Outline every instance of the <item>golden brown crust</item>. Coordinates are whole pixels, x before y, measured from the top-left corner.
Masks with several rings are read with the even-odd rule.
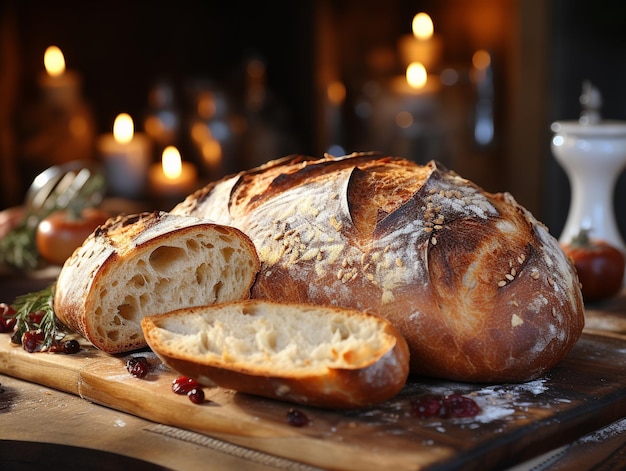
[[[54,303],[55,313],[60,321],[89,340],[94,346],[108,353],[126,352],[147,346],[140,325],[141,317],[162,313],[180,307],[247,298],[260,265],[254,246],[248,237],[235,228],[212,223],[192,217],[176,216],[163,212],[119,216],[111,219],[94,231],[64,264],[56,284]]]
[[[319,307],[255,300],[251,300],[219,306],[187,309],[143,319],[142,325],[148,344],[164,363],[182,375],[193,378],[208,386],[218,386],[245,393],[314,406],[328,408],[354,408],[370,406],[394,397],[403,387],[408,376],[409,366],[409,351],[405,339],[388,321],[355,311],[329,307]],[[236,353],[233,348],[213,354],[205,353],[206,346],[199,343],[201,338],[207,343],[209,319],[213,316],[221,320],[215,322],[226,323],[219,311],[239,309],[239,305],[244,307],[240,316],[245,316],[246,306],[253,306],[256,311],[266,312],[264,317],[269,318],[272,310],[277,314],[274,328],[279,331],[287,322],[280,322],[280,316],[302,314],[297,328],[303,331],[316,328],[314,323],[309,324],[306,320],[319,315],[331,322],[339,322],[350,317],[358,317],[362,323],[376,322],[376,339],[379,344],[377,348],[368,348],[368,342],[361,339],[354,342],[353,347],[363,348],[367,353],[354,353],[354,360],[344,353],[342,357],[347,358],[345,367],[322,366],[309,369],[301,366],[295,361],[289,362],[290,368],[277,367],[278,361],[273,358],[281,354],[279,346],[276,352],[266,353],[266,360],[260,365],[247,361],[243,354]],[[278,333],[274,335],[289,337],[291,344],[285,345],[279,340],[283,350],[296,349],[303,344],[295,346],[298,333],[290,332]],[[200,332],[183,326],[195,316],[205,316]],[[246,343],[251,351],[256,348],[256,340],[251,333]],[[173,331],[179,337],[172,339],[169,335]],[[186,330],[194,332],[187,336],[181,333]],[[314,362],[314,358],[297,359]],[[340,349],[340,341],[334,339]],[[359,336],[352,331],[349,335]]]
[[[252,290],[253,297],[341,306],[375,313],[391,320],[407,339],[411,350],[411,372],[467,381],[522,381],[534,378],[556,364],[572,347],[580,335],[584,323],[582,299],[575,271],[548,230],[507,194],[491,194],[433,161],[423,167],[402,159],[363,153],[343,158],[290,159],[224,179],[213,185],[200,199],[190,198],[172,212],[207,217],[239,228],[253,239],[263,265]]]

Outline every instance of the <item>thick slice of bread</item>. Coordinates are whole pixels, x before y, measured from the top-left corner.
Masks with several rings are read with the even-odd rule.
[[[409,368],[409,353],[406,341],[388,321],[362,312],[331,307],[300,304],[285,304],[269,301],[249,300],[216,306],[191,308],[143,319],[142,325],[147,343],[164,363],[181,374],[193,378],[206,385],[216,385],[246,393],[327,408],[353,408],[375,404],[395,396],[405,384]]]
[[[71,329],[81,334],[98,348],[109,353],[125,352],[146,346],[140,323],[142,317],[168,312],[178,308],[247,299],[260,265],[254,246],[248,237],[236,229],[211,223],[192,217],[175,216],[162,212],[119,217],[108,221],[94,232],[63,266],[56,285],[54,307],[57,317]]]

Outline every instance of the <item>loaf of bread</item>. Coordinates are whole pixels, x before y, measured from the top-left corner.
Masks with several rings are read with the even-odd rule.
[[[146,346],[140,320],[145,316],[159,314],[180,308],[246,299],[260,266],[254,246],[248,237],[235,228],[218,225],[192,217],[177,216],[162,212],[155,212],[112,218],[92,233],[64,264],[57,280],[54,299],[54,310],[58,318],[71,329],[81,334],[98,348],[109,353],[125,352]]]
[[[539,376],[563,358],[579,338],[584,324],[583,305],[579,283],[574,269],[553,236],[509,194],[491,194],[434,161],[422,166],[404,159],[368,154],[356,154],[340,158],[287,157],[215,182],[193,194],[174,208],[171,213],[196,216],[239,228],[253,240],[261,261],[261,270],[252,289],[252,297],[344,307],[374,313],[389,320],[403,334],[411,349],[411,373],[465,381],[525,381]]]
[[[152,350],[172,369],[205,385],[222,387],[256,395],[326,408],[353,408],[373,405],[395,396],[405,384],[409,370],[409,353],[406,341],[387,320],[360,312],[332,307],[280,303],[262,300],[249,300],[213,306],[183,309],[167,314],[144,318],[142,322],[145,337]]]

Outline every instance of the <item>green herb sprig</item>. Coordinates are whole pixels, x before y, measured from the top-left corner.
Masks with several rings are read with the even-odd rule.
[[[54,344],[60,341],[67,333],[65,326],[59,321],[54,312],[53,304],[55,284],[54,283],[39,291],[28,293],[17,297],[12,305],[16,312],[14,316],[16,319],[16,329],[14,335],[17,339],[21,339],[24,333],[28,331],[41,331],[44,336],[41,346],[41,350],[47,350]],[[42,317],[36,316],[31,316],[31,313],[40,313]]]
[[[40,257],[37,250],[35,237],[37,226],[51,212],[47,212],[32,213],[28,214],[21,222],[6,235],[0,239],[0,261],[21,270],[34,270],[40,263]]]

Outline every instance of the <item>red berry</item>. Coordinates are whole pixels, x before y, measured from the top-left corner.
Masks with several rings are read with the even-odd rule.
[[[27,352],[32,353],[38,350],[40,344],[43,340],[43,333],[36,331],[31,330],[24,333],[22,337],[22,343],[23,347]]]
[[[80,345],[78,341],[74,339],[73,339],[65,341],[62,345],[62,349],[63,353],[68,354],[74,354],[79,352],[80,350]]]
[[[200,388],[192,388],[187,394],[188,397],[191,401],[192,402],[196,404],[200,404],[204,402],[205,396],[204,391]]]
[[[411,403],[412,411],[413,415],[419,418],[431,418],[439,415],[441,407],[441,401],[439,397],[434,395],[426,395],[419,398],[412,400]]]
[[[35,311],[37,312],[32,312],[28,315],[30,322],[37,326],[39,326],[44,316],[45,312],[43,311]]]
[[[289,409],[287,413],[287,423],[291,426],[298,427],[302,427],[309,424],[309,420],[307,416],[303,412],[296,409]]]
[[[0,303],[0,333],[12,332],[17,320],[15,316],[16,311],[10,306],[5,303]]]
[[[150,366],[146,358],[141,356],[133,357],[127,360],[126,367],[129,373],[134,377],[139,378],[143,378],[148,374]]]
[[[185,395],[189,393],[191,390],[200,388],[200,384],[195,380],[191,378],[185,377],[179,377],[174,379],[172,383],[172,391],[177,394]]]
[[[481,410],[473,399],[457,394],[452,394],[447,396],[431,395],[424,395],[411,401],[411,410],[413,415],[419,418],[430,418],[434,417],[447,418],[473,417],[479,414]]]
[[[443,401],[446,411],[446,417],[473,417],[479,414],[481,410],[474,400],[471,399],[458,394],[452,394],[444,398]]]

